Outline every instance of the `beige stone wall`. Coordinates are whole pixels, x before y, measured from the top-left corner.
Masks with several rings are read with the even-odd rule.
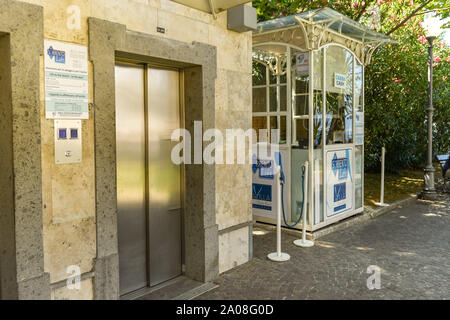
[[[127,25],[128,29],[186,42],[198,41],[216,46],[218,50],[218,76],[216,82],[216,127],[222,130],[229,128],[241,128],[245,130],[251,128],[251,33],[240,34],[226,29],[226,12],[219,14],[216,21],[211,15],[178,4],[167,0],[22,0],[22,1],[44,6],[44,28],[45,38],[83,45],[88,45],[87,17],[95,17]],[[89,120],[82,120],[83,159],[81,164],[54,165],[54,145],[53,120],[46,120],[44,114],[44,101],[42,101],[41,116],[42,150],[45,271],[50,273],[52,283],[65,280],[69,275],[66,271],[69,265],[80,265],[82,273],[91,272],[96,252],[95,216],[94,121],[91,109]],[[251,221],[251,171],[249,165],[219,165],[216,170],[216,205],[217,221],[220,230],[239,224]],[[221,235],[219,253],[220,273],[248,260],[248,227]],[[53,290],[52,299],[92,299],[92,282],[85,279],[79,292],[62,288]],[[81,21],[80,28],[69,29],[68,22],[75,11],[70,11],[71,7],[79,10]],[[167,28],[165,35],[156,32],[156,25]],[[43,97],[44,78],[42,62],[41,84],[41,97]],[[90,78],[91,93],[93,83]]]

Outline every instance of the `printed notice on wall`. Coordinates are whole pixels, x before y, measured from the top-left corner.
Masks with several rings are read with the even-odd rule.
[[[88,93],[88,64],[87,47],[55,41],[46,40],[44,43],[45,82],[45,100],[46,118],[51,119],[89,119]]]

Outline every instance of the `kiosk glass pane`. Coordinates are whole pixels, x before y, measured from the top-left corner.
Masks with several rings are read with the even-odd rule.
[[[323,99],[322,92],[317,90],[314,91],[313,102],[313,116],[314,114],[313,122],[314,126],[313,131],[314,147],[317,148],[322,148],[323,124],[322,126],[323,120],[323,116],[322,112],[323,108]]]
[[[276,112],[277,110],[277,87],[271,87],[269,88],[270,106],[269,111],[272,112]]]
[[[280,144],[286,144],[287,142],[287,130],[286,121],[287,117],[285,116],[281,116],[280,119]]]
[[[277,84],[277,78],[278,78],[276,74],[271,71],[269,73],[269,84]]]
[[[293,86],[295,94],[307,94],[309,91],[309,56],[310,56],[309,52],[302,52],[291,48],[292,66],[291,66]]]
[[[363,87],[364,89],[363,82],[363,68],[361,64],[356,60],[355,75],[355,144],[360,145],[364,144],[364,96]]]
[[[307,76],[302,76],[296,75],[296,72],[294,72],[295,78],[293,77],[294,82],[295,80],[295,86],[294,86],[296,95],[297,94],[307,94],[309,91],[309,77]]]
[[[323,202],[323,198],[324,194],[323,189],[323,138],[323,93],[322,89],[323,79],[323,48],[322,50],[313,52],[313,66],[314,74],[313,83],[314,87],[313,104],[313,137],[314,141],[313,162],[313,200],[313,213],[314,211],[313,223],[317,224],[324,221]]]
[[[266,67],[261,63],[254,61],[253,60],[252,77],[253,86],[266,85]]]
[[[298,116],[308,115],[309,105],[309,97],[306,93],[306,95],[296,95],[295,98],[295,115]]]
[[[309,120],[307,119],[297,119],[295,120],[296,128],[296,138],[300,149],[308,149],[309,142],[308,140],[309,124]]]
[[[278,143],[278,137],[279,136],[275,135],[276,131],[271,131],[277,129],[278,129],[278,124],[277,117],[275,116],[271,116],[270,119],[270,141],[273,143]]]
[[[318,90],[322,90],[323,80],[323,55],[324,49],[319,50],[321,51],[314,51],[313,54],[313,62],[314,68],[313,66],[314,80],[314,89]]]
[[[287,109],[287,89],[286,85],[282,85],[281,87],[280,85],[280,111],[286,111]]]
[[[353,55],[347,50],[341,47],[335,46],[331,46],[327,48],[326,61],[326,130],[327,144],[347,144],[353,142]]]
[[[362,156],[363,154],[363,147],[361,146],[355,146],[355,208],[358,209],[362,207],[363,193],[363,171],[364,173],[363,166]]]
[[[270,134],[269,132],[271,142],[276,142],[280,144],[286,144],[287,137],[286,134],[286,116],[270,116],[270,121],[269,119],[270,125]],[[279,129],[279,140],[278,142],[278,137],[272,137],[272,130],[275,129]],[[278,118],[280,122],[280,127],[278,127]]]
[[[263,129],[267,130],[267,118],[264,116],[260,116],[258,117],[253,117],[252,120],[252,128],[256,131],[257,141],[258,142],[267,141],[267,139],[264,135],[264,132],[260,132],[261,129]]]
[[[363,112],[363,69],[361,64],[357,61],[356,60],[355,75],[355,111],[358,112]]]
[[[253,112],[266,112],[266,102],[267,98],[266,95],[266,91],[267,89],[263,87],[264,88],[253,88]]]
[[[313,96],[313,120],[314,126],[313,130],[314,147],[317,148],[321,148],[322,144],[323,130],[323,93],[322,89],[323,79],[323,50],[313,52],[313,62],[314,78],[313,83],[314,87]]]

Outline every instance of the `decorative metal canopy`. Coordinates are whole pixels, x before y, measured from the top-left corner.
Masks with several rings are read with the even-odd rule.
[[[329,43],[340,43],[355,53],[364,64],[369,64],[373,53],[380,45],[398,42],[388,36],[370,29],[351,19],[329,8],[320,8],[293,15],[259,23],[255,32],[254,30],[254,44],[266,42],[281,42],[290,44],[308,50],[316,50],[322,46]]]

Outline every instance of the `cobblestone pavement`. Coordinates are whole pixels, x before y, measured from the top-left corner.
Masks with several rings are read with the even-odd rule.
[[[450,299],[450,197],[447,195],[434,202],[422,201],[418,200],[407,206],[398,208],[384,215],[323,237],[318,240],[313,248],[297,248],[291,243],[296,237],[282,233],[282,250],[291,255],[291,261],[279,263],[271,262],[266,258],[267,254],[275,250],[275,232],[258,229],[254,229],[254,257],[252,262],[238,267],[221,275],[216,282],[220,287],[197,298],[200,299],[336,299]],[[368,276],[367,269],[371,264],[381,267],[381,289],[369,290],[366,284]]]

